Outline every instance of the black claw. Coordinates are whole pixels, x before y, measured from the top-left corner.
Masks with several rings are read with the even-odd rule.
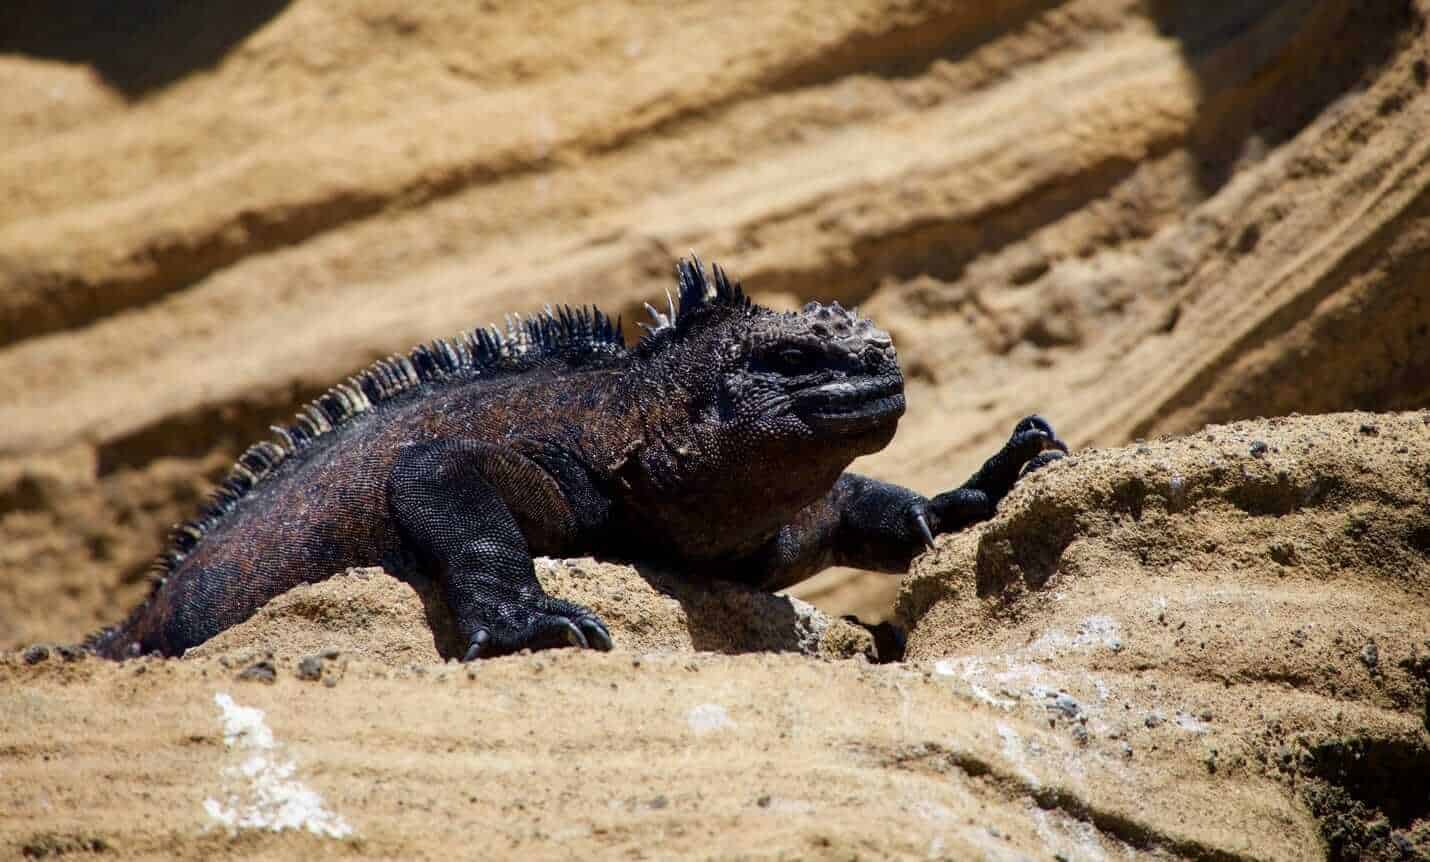
[[[491,637],[489,631],[484,628],[479,627],[471,639],[469,647],[463,659],[466,663],[481,657]]]
[[[915,515],[915,522],[924,540],[927,547],[933,547],[934,543],[934,538],[927,519],[926,513],[922,511],[918,511]]]
[[[578,620],[578,625],[583,632],[590,647],[602,651],[610,651],[614,645],[610,633],[600,621],[594,617],[584,617]]]
[[[586,637],[578,627],[569,620],[562,619],[557,625],[567,644],[574,647],[585,648],[589,647]]]

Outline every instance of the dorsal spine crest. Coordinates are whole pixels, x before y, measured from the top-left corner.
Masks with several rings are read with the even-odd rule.
[[[199,517],[174,527],[168,547],[154,565],[155,581],[161,583],[208,532],[247,495],[282,465],[330,433],[377,406],[425,384],[521,373],[556,360],[576,365],[624,355],[626,349],[619,324],[595,307],[548,306],[544,312],[532,317],[509,316],[506,334],[491,326],[461,333],[454,339],[440,339],[376,361],[306,404],[288,425],[271,427],[274,438],[253,444],[240,457],[202,507]]]
[[[272,426],[273,439],[261,441],[247,448],[201,507],[198,517],[174,526],[167,545],[152,565],[150,596],[133,610],[131,620],[140,615],[166,580],[202,540],[259,485],[322,438],[381,405],[425,385],[467,381],[521,373],[557,363],[576,368],[628,355],[619,319],[612,319],[594,306],[547,306],[543,312],[531,317],[507,315],[505,332],[492,325],[461,333],[453,339],[439,339],[378,360],[304,405],[287,425]],[[750,307],[738,285],[732,285],[718,266],[709,282],[697,258],[691,262],[681,262],[679,312],[670,300],[672,324],[688,323],[702,308],[719,304]],[[93,634],[86,642],[93,649],[129,621]]]

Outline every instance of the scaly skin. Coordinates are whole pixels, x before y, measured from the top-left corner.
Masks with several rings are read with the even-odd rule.
[[[904,410],[903,380],[890,337],[870,322],[837,306],[811,303],[799,312],[777,313],[753,304],[716,268],[710,280],[695,259],[679,264],[680,308],[656,313],[648,335],[628,351],[611,321],[595,310],[563,310],[424,347],[376,364],[310,405],[275,441],[250,448],[200,518],[180,527],[159,564],[155,590],[123,623],[94,635],[87,644],[100,655],[119,658],[153,652],[175,655],[246,619],[275,595],[349,567],[376,564],[399,576],[422,572],[439,582],[472,658],[552,646],[612,647],[609,631],[590,610],[543,593],[531,557],[588,555],[663,563],[696,574],[738,572],[750,584],[778,590],[833,564],[898,573],[936,536],[987,519],[1020,476],[1067,451],[1048,424],[1037,416],[1020,421],[1007,444],[961,487],[928,499],[901,487],[843,471],[853,459],[887,445]]]

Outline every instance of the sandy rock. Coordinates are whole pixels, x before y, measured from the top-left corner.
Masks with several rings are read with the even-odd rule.
[[[706,854],[714,841],[727,854],[1209,859],[1410,858],[1430,847],[1430,818],[1419,781],[1430,761],[1425,692],[1430,675],[1430,565],[1426,559],[1430,426],[1425,413],[1307,417],[1218,426],[1188,437],[1078,453],[1021,484],[992,522],[940,541],[904,585],[899,608],[912,624],[909,662],[818,661],[792,651],[788,601],[727,588],[699,597],[618,567],[578,560],[539,566],[546,587],[605,612],[623,649],[607,654],[563,649],[467,664],[440,663],[421,598],[412,588],[375,570],[358,570],[287,594],[182,660],[30,662],[18,651],[0,660],[0,719],[12,754],[0,792],[0,847],[106,847],[125,857],[329,854],[358,859],[464,850],[501,855]],[[747,614],[760,621],[737,636],[783,651],[714,655],[704,635]],[[279,823],[294,829],[237,828],[235,822]]]
[[[898,610],[911,627],[907,656],[932,661],[969,693],[1014,716],[1044,716],[1108,759],[1126,746],[1129,767],[1153,782],[1176,781],[1177,793],[1156,793],[1138,806],[1143,817],[1205,836],[1218,824],[1252,835],[1265,817],[1266,778],[1279,782],[1314,813],[1333,856],[1398,858],[1397,839],[1430,851],[1430,820],[1421,778],[1430,767],[1430,716],[1426,704],[1430,643],[1430,412],[1299,417],[1209,427],[1200,433],[1113,450],[1085,450],[1023,482],[988,525],[947,539],[922,559],[901,588]],[[1132,805],[1119,789],[1111,784],[1091,790],[1090,805]],[[1187,805],[1197,795],[1246,794],[1237,805]],[[1251,856],[1269,853],[1267,846],[1247,843]]]
[[[537,575],[547,592],[591,607],[606,621],[619,650],[633,652],[787,652],[830,658],[877,657],[869,631],[841,619],[832,619],[802,600],[749,590],[732,584],[693,584],[670,576],[587,559],[563,560],[538,559]],[[314,584],[300,586],[270,601],[253,618],[186,652],[191,659],[221,657],[235,666],[266,654],[296,665],[302,658],[332,652],[395,668],[459,657],[466,649],[457,640],[448,609],[436,591],[426,582],[413,586],[374,568],[359,568]]]

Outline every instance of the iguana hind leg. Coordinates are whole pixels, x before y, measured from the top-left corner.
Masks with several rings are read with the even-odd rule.
[[[389,481],[389,505],[404,535],[424,565],[432,566],[467,646],[466,659],[511,653],[518,650],[573,646],[610,650],[612,643],[608,630],[592,610],[546,595],[536,578],[527,537],[517,518],[530,525],[541,522],[546,533],[558,533],[569,528],[570,512],[564,506],[554,482],[538,466],[514,451],[489,444],[446,441],[410,446],[397,461]]]

